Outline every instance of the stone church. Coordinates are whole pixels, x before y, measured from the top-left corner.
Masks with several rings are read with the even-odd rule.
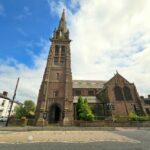
[[[129,112],[144,113],[138,93],[134,84],[128,81],[118,73],[115,74],[114,77],[107,81],[81,80],[72,80],[71,63],[71,54],[70,45],[71,41],[69,37],[69,31],[66,24],[65,12],[63,11],[59,24],[58,28],[54,30],[53,37],[49,40],[51,41],[51,45],[43,78],[40,88],[38,98],[36,112],[36,125],[46,125],[52,123],[58,123],[62,125],[72,125],[76,119],[76,106],[78,98],[80,95],[86,98],[94,114],[96,119],[98,119],[102,117],[107,118],[112,118],[117,115],[124,116],[128,116]]]

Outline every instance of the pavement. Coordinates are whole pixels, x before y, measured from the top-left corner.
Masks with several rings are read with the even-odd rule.
[[[31,150],[53,150],[57,149],[62,150],[85,150],[83,149],[90,150],[143,150],[150,150],[150,130],[146,128],[146,131],[144,128],[139,130],[138,128],[123,128],[119,127],[121,128],[115,128],[115,130],[107,131],[86,131],[88,130],[80,131],[18,131],[0,131],[0,150],[26,150],[30,149]]]
[[[1,132],[0,135],[0,143],[11,143],[13,144],[18,143],[16,144],[23,143],[29,143],[48,142],[61,142],[76,143],[80,142],[81,143],[95,142],[108,141],[129,142],[130,143],[140,143],[140,141],[132,139],[122,135],[118,135],[118,134],[107,131],[39,131],[21,132],[9,132],[5,131],[7,132]]]
[[[0,131],[20,131],[18,132],[23,131],[111,131],[116,129],[113,127],[85,127],[69,126],[68,127],[62,126],[46,126],[42,127],[34,126],[27,126],[23,127],[17,126],[12,126],[4,127],[6,126],[1,126],[0,129]]]

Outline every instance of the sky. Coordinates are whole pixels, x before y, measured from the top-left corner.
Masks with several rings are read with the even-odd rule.
[[[63,9],[65,9],[67,21],[67,26],[70,32],[71,44],[72,73],[73,79],[102,80],[108,80],[113,77],[116,70],[130,82],[135,84],[140,95],[147,96],[150,92],[150,21],[149,17],[150,13],[150,0],[87,0],[20,0],[0,0],[0,94],[4,91],[8,91],[10,97],[12,97],[17,79],[20,76],[20,80],[16,97],[17,100],[22,102],[29,99],[33,100],[36,102],[46,63],[50,46],[49,38],[51,38],[55,27],[57,27]]]

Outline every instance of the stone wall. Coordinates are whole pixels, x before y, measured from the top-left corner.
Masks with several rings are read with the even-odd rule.
[[[11,118],[9,121],[9,126],[26,126],[27,125],[27,121],[29,121],[25,118],[19,119]]]
[[[76,126],[85,127],[150,127],[150,121],[139,121],[141,122],[137,121],[133,121],[121,122],[114,122],[110,120],[106,121],[107,120],[97,121],[90,121],[92,122],[88,121],[76,121],[78,120],[74,121],[74,125]]]

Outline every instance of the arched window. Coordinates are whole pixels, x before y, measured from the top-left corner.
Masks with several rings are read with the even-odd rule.
[[[61,46],[61,57],[60,62],[61,64],[65,64],[65,46]]]
[[[124,95],[126,100],[132,100],[132,97],[131,92],[129,87],[125,86],[124,85],[123,92],[124,90]]]
[[[55,56],[58,56],[59,54],[59,46],[57,44],[55,47]]]
[[[65,46],[62,46],[61,49],[61,56],[65,56]]]
[[[114,91],[116,99],[117,100],[121,100],[119,101],[124,100],[122,91],[121,87],[117,86],[115,86]]]

